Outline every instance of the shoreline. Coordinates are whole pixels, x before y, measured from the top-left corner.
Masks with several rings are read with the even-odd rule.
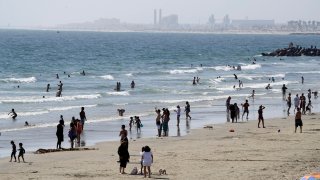
[[[304,129],[302,134],[293,132],[294,128],[294,117],[290,116],[286,118],[274,118],[265,120],[266,129],[256,127],[257,120],[245,121],[238,123],[233,123],[215,124],[210,128],[192,129],[190,133],[184,136],[178,137],[144,138],[129,141],[129,152],[131,156],[130,162],[127,166],[126,172],[130,173],[134,166],[140,169],[139,160],[139,152],[142,146],[149,145],[154,153],[155,161],[151,168],[153,173],[152,178],[161,178],[176,179],[195,178],[214,179],[228,176],[231,179],[247,178],[252,179],[296,179],[306,174],[311,172],[319,166],[320,157],[316,155],[320,151],[320,146],[316,144],[318,132],[320,128],[320,113],[303,116]],[[70,179],[78,177],[100,179],[128,178],[133,179],[141,178],[141,176],[125,175],[118,175],[118,168],[119,164],[116,163],[118,156],[116,151],[119,145],[119,141],[100,142],[89,148],[99,148],[93,151],[87,151],[38,154],[26,154],[25,158],[28,163],[9,163],[7,158],[0,158],[0,173],[5,179],[30,178],[42,178],[46,179],[58,176],[62,179]],[[159,169],[166,169],[168,175],[157,176]],[[24,169],[16,168],[11,167],[24,167]],[[233,128],[235,132],[228,132]],[[73,167],[74,163],[78,166]],[[278,133],[278,129],[282,130]]]

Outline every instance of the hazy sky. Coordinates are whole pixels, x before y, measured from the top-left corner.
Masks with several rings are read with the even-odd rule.
[[[289,20],[316,20],[320,21],[320,0],[0,0],[0,26],[27,26],[49,26],[66,23],[91,21],[101,18],[119,18],[122,22],[145,23],[153,23],[153,10],[161,8],[163,16],[171,14],[179,14],[179,23],[206,23],[210,14],[214,14],[217,21],[221,21],[225,14],[229,14],[231,19],[244,19],[247,17],[250,19],[273,19],[277,22],[285,22]]]

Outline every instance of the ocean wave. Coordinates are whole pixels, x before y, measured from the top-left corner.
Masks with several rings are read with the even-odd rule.
[[[133,76],[133,73],[129,73],[125,74],[126,76],[131,77]]]
[[[82,107],[88,108],[92,107],[96,107],[98,105],[96,104],[94,105],[90,105],[76,106],[69,106],[59,107],[49,108],[48,111],[62,111],[74,109],[80,109]]]
[[[36,77],[30,77],[26,78],[8,78],[0,79],[0,81],[8,83],[33,83],[37,81]]]
[[[179,74],[192,73],[196,73],[200,70],[196,69],[194,69],[182,70],[174,69],[176,70],[170,70],[169,73],[172,74]]]
[[[45,114],[50,112],[48,111],[36,111],[34,112],[20,112],[16,113],[18,114],[18,117],[25,116],[32,116]],[[0,115],[0,119],[7,119],[12,117],[6,113],[1,113]]]
[[[234,70],[232,67],[228,66],[214,66],[216,67],[211,67],[211,68],[216,70],[219,71],[219,70],[222,71],[227,71]]]
[[[107,92],[108,95],[122,96],[128,96],[131,94],[127,91],[116,91],[114,92]]]
[[[94,94],[92,95],[78,95],[72,96],[54,97],[47,97],[45,98],[37,96],[32,96],[14,97],[10,97],[10,99],[0,99],[0,102],[3,103],[36,103],[51,102],[55,102],[68,101],[80,99],[96,99],[101,97],[101,95],[99,94]]]
[[[114,80],[114,77],[111,75],[104,75],[102,76],[98,76],[101,78],[107,80]]]
[[[247,65],[241,65],[241,69],[244,70],[252,70],[256,69],[261,68],[261,65],[259,64],[249,64]]]
[[[263,89],[269,84],[272,86],[270,87],[277,86],[282,86],[284,84],[288,85],[289,84],[300,83],[297,81],[277,81],[279,82],[269,83],[257,83],[251,84],[249,83],[245,84],[245,87],[248,88],[254,88],[258,89],[259,88],[263,88]]]

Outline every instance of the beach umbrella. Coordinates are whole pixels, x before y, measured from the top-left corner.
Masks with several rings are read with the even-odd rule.
[[[307,175],[301,178],[300,180],[320,180],[320,172],[316,172],[318,173],[312,173],[309,175]]]

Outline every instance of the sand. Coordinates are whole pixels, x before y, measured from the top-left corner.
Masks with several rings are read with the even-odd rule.
[[[189,135],[182,137],[168,137],[139,139],[135,141],[130,141],[129,150],[131,157],[130,161],[125,172],[130,173],[134,167],[140,168],[140,158],[139,153],[142,146],[146,145],[150,146],[154,155],[154,163],[152,166],[153,173],[151,179],[265,179],[298,179],[304,175],[314,171],[316,168],[320,167],[320,115],[315,114],[303,116],[303,120],[304,126],[303,133],[294,133],[294,117],[265,120],[266,128],[257,128],[257,121],[246,121],[233,124],[229,123],[216,125],[212,125],[212,128],[207,128],[192,130]],[[9,158],[4,158],[0,160],[0,179],[81,179],[143,179],[142,175],[119,175],[119,168],[117,150],[120,142],[105,142],[93,146],[99,150],[56,152],[41,154],[25,154],[26,163],[17,163],[9,162]],[[166,169],[167,175],[158,175],[159,169]],[[228,132],[233,128],[236,132]]]

